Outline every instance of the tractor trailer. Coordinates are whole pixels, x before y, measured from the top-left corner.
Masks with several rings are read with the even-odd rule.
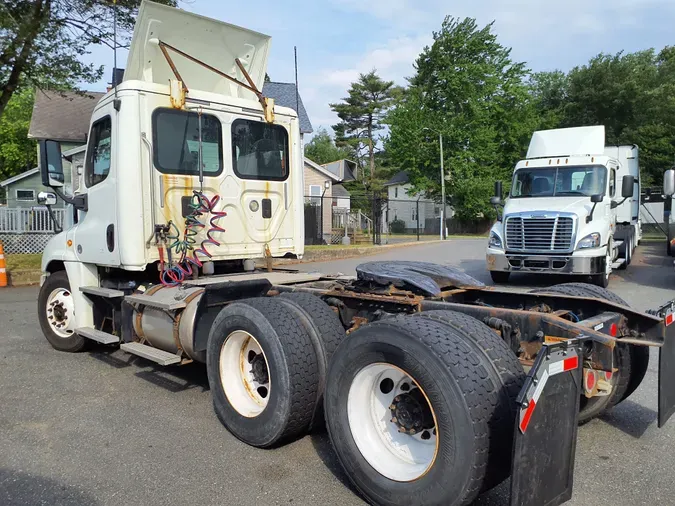
[[[607,287],[612,269],[625,269],[631,262],[632,255],[641,237],[639,214],[640,197],[639,154],[637,146],[605,146],[605,130],[603,125],[538,131],[533,134],[526,158],[516,164],[510,193],[498,220],[492,228],[486,255],[488,268],[494,282],[505,283],[513,272],[572,275],[590,277],[596,285]],[[501,182],[492,201],[497,206],[502,205]]]
[[[631,395],[647,372],[650,346],[659,348],[658,420],[661,427],[675,411],[675,331],[672,301],[649,313],[637,312],[610,291],[583,283],[564,284],[521,294],[486,286],[454,268],[420,262],[369,262],[359,266],[355,277],[256,267],[255,259],[303,256],[303,162],[297,113],[261,95],[271,39],[256,32],[146,1],[139,10],[123,81],[100,100],[92,115],[84,168],[75,194],[64,194],[61,148],[57,140],[40,140],[40,169],[44,183],[54,190],[40,195],[41,202],[50,206],[60,197],[76,208],[76,222],[51,240],[43,254],[38,313],[42,331],[53,348],[67,353],[110,346],[170,368],[193,362],[204,362],[216,415],[228,431],[249,445],[261,448],[279,445],[325,425],[340,463],[365,500],[378,505],[463,505],[505,480],[511,480],[510,505],[558,505],[571,498],[577,424],[602,414]],[[608,169],[609,158],[596,163]],[[586,173],[597,173],[593,161]]]

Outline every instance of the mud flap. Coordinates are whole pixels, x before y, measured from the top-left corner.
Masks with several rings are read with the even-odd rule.
[[[577,437],[577,427],[581,386],[582,361],[579,351],[583,339],[576,339],[553,344],[545,345],[539,353],[535,362],[517,399],[520,409],[516,421],[512,465],[510,506],[556,506],[569,500],[572,496],[574,463]]]
[[[659,428],[663,427],[668,420],[675,412],[675,324],[675,313],[673,310],[675,306],[675,301],[671,301],[659,310],[659,316],[664,317],[665,335],[664,342],[659,351],[658,403],[658,424]]]

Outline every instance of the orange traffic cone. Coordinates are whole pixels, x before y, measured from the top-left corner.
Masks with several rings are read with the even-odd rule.
[[[6,287],[8,284],[6,268],[6,263],[5,259],[3,245],[0,241],[0,287]]]

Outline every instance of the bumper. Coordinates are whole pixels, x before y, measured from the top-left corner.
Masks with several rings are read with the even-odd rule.
[[[517,272],[526,272],[572,274],[588,275],[605,273],[605,251],[599,252],[598,256],[580,255],[571,254],[567,255],[539,255],[513,254],[498,250],[488,249],[486,257],[488,271]]]

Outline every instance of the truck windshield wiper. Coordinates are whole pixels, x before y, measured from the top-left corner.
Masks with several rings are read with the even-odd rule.
[[[586,196],[587,194],[581,191],[561,191],[555,193],[555,196],[562,195],[581,195]]]

